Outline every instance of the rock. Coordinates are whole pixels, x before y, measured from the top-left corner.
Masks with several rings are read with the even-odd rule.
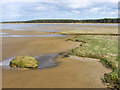
[[[9,65],[11,66],[9,67],[16,67],[23,68],[27,68],[34,69],[38,67],[38,63],[36,59],[34,57],[30,56],[18,56],[13,59],[12,60]]]
[[[67,54],[65,54],[64,57],[69,57],[69,55]]]
[[[61,53],[60,54],[59,52],[60,56],[58,56],[62,58],[69,57],[69,53],[65,52]]]

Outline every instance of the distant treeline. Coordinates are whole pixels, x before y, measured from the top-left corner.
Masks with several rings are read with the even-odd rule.
[[[48,19],[40,20],[36,20],[22,21],[15,21],[9,22],[11,21],[7,22],[1,22],[4,23],[120,23],[120,18],[116,18],[112,19],[110,18],[106,18],[104,19],[95,19],[83,20],[79,20],[65,19],[55,19],[51,20],[53,19],[50,19],[46,20]]]

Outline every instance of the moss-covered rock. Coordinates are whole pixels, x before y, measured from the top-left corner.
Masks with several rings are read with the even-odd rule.
[[[30,56],[18,56],[13,59],[12,60],[10,63],[10,67],[14,67],[25,68],[29,68],[34,69],[38,67],[38,63],[36,59],[34,57]]]

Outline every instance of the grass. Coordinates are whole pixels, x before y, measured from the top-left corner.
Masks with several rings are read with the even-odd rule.
[[[114,29],[110,29],[106,30],[102,29],[98,30],[99,29],[95,30],[97,29],[90,29],[86,30],[70,30],[58,32],[59,34],[68,35],[116,35],[114,36],[119,35],[118,32],[118,30]]]
[[[111,88],[119,88],[120,90],[120,78],[118,78],[118,38],[115,36],[106,36],[90,35],[78,35],[74,37],[66,40],[70,41],[68,40],[81,43],[80,44],[78,47],[71,50],[70,51],[69,53],[72,55],[78,56],[81,57],[86,57],[100,59],[101,62],[107,67],[111,68],[112,72],[110,73],[106,73],[104,76],[104,81],[107,83],[109,83],[108,87]]]
[[[38,67],[38,63],[36,59],[34,57],[25,55],[26,56],[18,56],[13,59],[12,60],[10,63],[10,67],[14,67],[25,68],[29,68],[33,69]]]

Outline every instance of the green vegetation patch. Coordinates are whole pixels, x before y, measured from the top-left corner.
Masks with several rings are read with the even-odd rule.
[[[82,29],[84,30],[70,30],[58,32],[59,34],[66,35],[113,35],[114,36],[119,35],[118,32],[118,30],[108,29],[110,30],[99,29],[101,30],[96,29],[92,29],[86,30]]]
[[[25,68],[29,68],[34,69],[38,67],[38,63],[34,57],[30,56],[18,56],[14,58],[10,63],[10,67],[14,67]]]
[[[108,67],[112,69],[112,72],[110,73],[105,74],[104,76],[104,80],[108,83],[110,83],[110,86],[113,87],[120,88],[120,79],[118,77],[118,38],[115,36],[105,36],[89,35],[78,35],[74,37],[66,40],[70,41],[79,42],[80,42],[80,45],[78,47],[71,50],[70,51],[69,53],[72,55],[75,55],[81,57],[86,57],[100,59],[103,64]]]

